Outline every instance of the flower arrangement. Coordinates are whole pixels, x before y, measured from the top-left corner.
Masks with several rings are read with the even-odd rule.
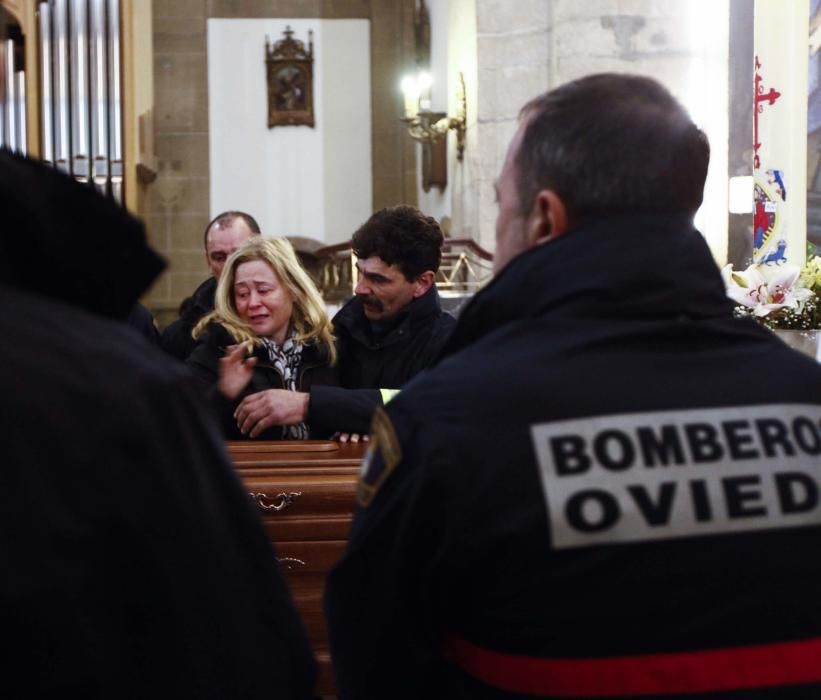
[[[744,271],[734,271],[731,263],[721,270],[728,296],[736,303],[736,316],[751,316],[771,329],[813,330],[821,327],[821,256],[815,256],[814,252],[803,268],[790,265],[772,266],[752,264]]]

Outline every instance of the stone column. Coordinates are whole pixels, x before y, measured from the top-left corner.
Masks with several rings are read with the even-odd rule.
[[[667,86],[707,132],[714,146],[705,231],[716,258],[726,257],[727,217],[726,197],[727,177],[727,54],[729,15],[728,0],[701,2],[677,0],[517,0],[514,13],[508,0],[476,0],[479,114],[478,129],[480,156],[476,175],[479,185],[478,226],[480,243],[493,250],[496,207],[493,203],[493,182],[501,168],[507,146],[515,130],[518,111],[529,99],[568,81],[598,72],[625,72],[649,75]]]

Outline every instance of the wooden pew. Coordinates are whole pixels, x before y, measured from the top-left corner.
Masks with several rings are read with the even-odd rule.
[[[343,553],[355,504],[355,488],[360,464],[366,445],[323,441],[266,442],[228,442],[229,452],[263,520],[267,532],[290,584],[294,602],[301,615],[318,660],[319,676],[316,693],[322,696],[335,694],[335,690],[322,604],[325,576]]]

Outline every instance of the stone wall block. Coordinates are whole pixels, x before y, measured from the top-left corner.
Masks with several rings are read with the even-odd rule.
[[[204,253],[204,230],[209,220],[208,216],[193,214],[174,214],[167,218],[170,233],[168,249],[173,252],[178,251],[188,251],[195,252],[201,259],[201,268],[206,271],[206,265]]]
[[[382,58],[381,56],[374,61],[372,77],[372,121],[375,131],[379,130],[383,131],[398,128],[399,120],[403,115],[403,99],[400,88],[402,73],[398,57],[388,57]]]
[[[522,106],[533,97],[546,91],[548,87],[548,65],[513,65],[498,70],[479,68],[479,115],[489,115],[494,120],[516,118]]]
[[[207,178],[176,177],[166,177],[161,174],[148,191],[146,201],[146,209],[149,214],[163,215],[168,214],[191,214],[200,216],[207,222],[209,210],[209,182]],[[173,249],[174,232],[172,227],[171,233]]]
[[[323,17],[343,19],[346,18],[369,18],[370,14],[370,5],[369,0],[323,0]]]
[[[323,0],[207,0],[206,8],[209,17],[228,18],[268,18],[272,17],[299,18],[305,18],[320,17],[323,7]]]
[[[493,180],[498,176],[507,153],[508,146],[519,124],[518,119],[507,119],[481,125],[481,143],[479,153],[479,161],[481,172],[485,177]]]
[[[549,35],[546,30],[534,30],[533,32],[516,34],[491,34],[479,36],[477,41],[478,47],[478,52],[482,57],[482,66],[488,68],[500,68],[510,65],[512,56],[515,56],[515,65],[546,65],[548,60],[550,48],[548,43]]]
[[[662,17],[652,17],[647,20],[646,29],[638,34],[635,39],[637,52],[641,55],[646,54],[673,53],[677,54],[688,53],[692,52],[692,43],[688,32],[683,30],[683,20],[679,17],[670,15]]]
[[[198,133],[186,134],[182,133],[173,135],[159,134],[156,139],[156,147],[158,158],[170,162],[172,168],[178,176],[208,177],[209,171],[209,154],[208,135],[204,133]]]
[[[152,214],[144,218],[144,223],[146,227],[148,241],[154,249],[164,254],[167,252],[170,246],[169,231],[169,217],[162,215]]]
[[[477,176],[481,177],[481,173],[485,173],[488,177],[492,169],[496,167],[498,163],[497,156],[498,147],[496,143],[497,132],[495,123],[481,123],[479,126],[479,138],[477,158],[478,170]]]
[[[568,19],[558,22],[554,30],[556,55],[558,59],[569,56],[578,55],[593,58],[611,57],[634,62],[644,62],[662,54],[681,54],[689,51],[687,32],[683,31],[677,18],[671,16],[650,18],[631,16],[602,15],[598,17],[579,19]]]
[[[153,23],[154,32],[153,39],[155,52],[206,52],[206,17],[178,18],[155,17]]]
[[[203,252],[190,250],[185,251],[175,250],[173,254],[174,264],[173,273],[191,273],[199,275],[203,277],[208,274],[208,272]]]
[[[680,1],[671,0],[553,0],[552,9],[554,21],[558,23],[568,19],[572,20],[610,15],[635,16],[641,16],[647,18],[667,16],[671,11],[675,12]],[[684,0],[688,2],[709,4],[709,0]]]
[[[630,10],[622,9],[625,4],[622,0],[585,0],[581,3],[577,0],[553,0],[553,20],[556,25],[566,21],[572,21],[607,15],[612,15],[621,13],[632,14]]]
[[[154,84],[157,91],[178,89],[180,87],[191,89],[207,90],[207,59],[205,53],[155,53],[154,62]]]
[[[402,201],[402,183],[403,177],[399,171],[399,167],[396,167],[396,174],[388,174],[374,181],[373,190],[373,200],[374,210],[389,206],[396,205]]]
[[[175,90],[156,90],[155,122],[156,134],[183,132],[204,132],[208,130],[208,116],[207,91],[193,89],[180,88]]]
[[[617,57],[622,51],[618,45],[613,31],[603,26],[601,18],[596,17],[576,20],[567,20],[557,24],[554,30],[554,49],[557,59],[569,56],[604,57]]]
[[[164,254],[168,250],[169,244],[168,227],[167,229],[166,221],[163,217],[151,216],[146,216],[143,221],[145,228],[147,241],[152,248]]]
[[[476,5],[477,31],[479,35],[523,31],[530,31],[538,27],[548,27],[552,0],[495,0],[477,0]]]
[[[188,19],[196,17],[204,17],[206,8],[206,0],[153,0],[152,13],[155,18],[177,18]],[[146,0],[139,0],[138,1],[143,2]]]

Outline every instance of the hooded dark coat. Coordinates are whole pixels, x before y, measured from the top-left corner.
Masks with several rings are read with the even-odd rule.
[[[164,263],[147,247],[142,225],[119,207],[71,179],[37,163],[0,152],[0,209],[4,214],[0,276],[0,439],[4,456],[0,468],[0,550],[4,567],[0,582],[0,626],[5,644],[0,666],[0,695],[4,698],[75,697],[98,698],[311,698],[315,674],[313,657],[265,533],[227,457],[216,423],[205,410],[193,377],[121,322]]]

